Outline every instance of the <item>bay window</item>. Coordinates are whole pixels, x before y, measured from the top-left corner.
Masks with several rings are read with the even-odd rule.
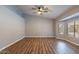
[[[74,37],[75,36],[74,31],[75,26],[74,25],[74,21],[70,21],[72,22],[68,22],[68,36]]]
[[[64,24],[63,23],[59,23],[58,26],[58,30],[59,34],[64,34]]]
[[[75,23],[75,37],[78,38],[79,38],[79,20],[76,20]]]

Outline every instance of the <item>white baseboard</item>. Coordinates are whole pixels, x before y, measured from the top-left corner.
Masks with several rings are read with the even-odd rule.
[[[32,37],[37,38],[48,38],[46,37],[51,38],[56,37],[54,36],[25,36],[25,38],[34,38]]]
[[[76,43],[69,40],[67,40],[63,38],[64,39],[60,38],[58,38],[56,39],[64,40],[68,42],[77,46],[79,46],[79,44]]]
[[[24,38],[26,37],[24,35],[23,37],[17,40],[12,43],[11,43],[0,49],[0,51],[1,51],[10,46],[23,39]]]
[[[77,46],[79,46],[79,44],[76,43],[69,40],[66,40],[66,41],[71,43]]]

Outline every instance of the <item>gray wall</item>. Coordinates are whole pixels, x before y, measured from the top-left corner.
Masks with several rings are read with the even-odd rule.
[[[19,39],[22,39],[20,38],[24,37],[25,33],[25,30],[24,19],[22,18],[18,15],[7,8],[3,6],[0,6],[0,49],[6,47],[7,45],[12,43]]]
[[[26,24],[25,27],[26,25],[25,29],[25,33],[26,37],[50,37],[54,36],[54,30],[53,25],[53,21],[49,19],[43,18],[36,16],[38,17],[34,16],[27,16],[26,18],[25,16],[25,22]]]

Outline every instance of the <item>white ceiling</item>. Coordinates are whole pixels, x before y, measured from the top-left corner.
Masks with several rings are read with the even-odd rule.
[[[72,7],[74,6],[71,5],[46,5],[50,11],[47,13],[42,14],[44,15],[40,15],[34,12],[36,11],[32,10],[32,7],[34,7],[34,5],[17,5],[17,9],[18,8],[23,11],[23,13],[36,16],[44,17],[52,19],[55,19],[56,18],[63,13]]]

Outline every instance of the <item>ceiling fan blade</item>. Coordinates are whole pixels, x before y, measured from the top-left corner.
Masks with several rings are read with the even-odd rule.
[[[31,8],[34,10],[36,10],[36,8]]]
[[[38,12],[34,12],[32,13],[36,13]]]
[[[49,11],[45,11],[43,12],[47,12]]]

